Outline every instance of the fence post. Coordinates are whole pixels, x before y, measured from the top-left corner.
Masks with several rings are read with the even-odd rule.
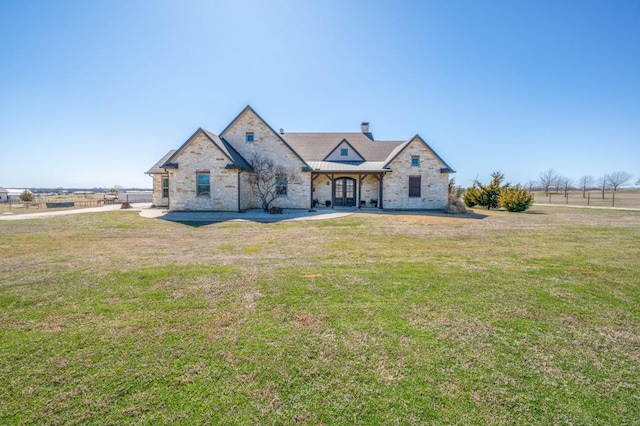
[[[551,204],[551,193],[547,194],[549,195],[549,204]]]
[[[612,206],[615,206],[615,190],[612,194]]]
[[[587,206],[591,205],[590,204],[590,193],[588,193],[587,196]]]

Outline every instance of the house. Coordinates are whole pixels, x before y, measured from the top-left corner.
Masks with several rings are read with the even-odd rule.
[[[153,196],[152,191],[136,190],[130,191],[119,191],[117,197],[118,203],[123,203],[127,202],[134,203],[148,202],[152,202]]]
[[[285,133],[283,129],[277,132],[248,105],[218,135],[200,128],[176,150],[171,150],[146,172],[153,178],[153,205],[173,210],[220,211],[238,211],[254,208],[260,208],[261,204],[248,179],[253,172],[251,164],[256,155],[271,159],[279,165],[298,172],[295,180],[278,182],[278,197],[272,204],[277,207],[307,209],[319,205],[397,209],[442,209],[447,205],[449,174],[455,172],[418,134],[405,141],[379,141],[374,139],[367,123],[361,123],[361,132],[345,133]]]
[[[8,199],[9,191],[1,187],[0,188],[0,203],[4,203],[8,201]]]
[[[27,189],[12,188],[8,188],[6,189],[7,193],[7,198],[6,198],[8,202],[20,202],[20,195]]]

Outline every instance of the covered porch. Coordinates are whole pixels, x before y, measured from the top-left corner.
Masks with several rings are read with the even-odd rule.
[[[383,209],[383,198],[384,178],[386,171],[366,171],[355,173],[351,171],[325,171],[313,170],[311,174],[311,192],[310,205],[312,209],[318,205],[333,208],[337,207],[366,208],[372,208]]]

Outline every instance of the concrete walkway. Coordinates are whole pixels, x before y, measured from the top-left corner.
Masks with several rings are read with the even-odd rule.
[[[254,209],[243,212],[206,212],[168,211],[158,208],[152,209],[150,208],[141,210],[140,216],[148,218],[153,218],[166,220],[176,222],[189,222],[212,223],[232,221],[235,222],[251,222],[268,223],[313,220],[325,220],[345,217],[358,212],[356,211],[338,211],[327,209],[322,209],[312,212],[302,209],[285,209],[282,214],[277,214],[273,215],[263,211],[262,209]]]
[[[36,213],[20,214],[0,214],[0,220],[14,220],[35,219],[39,219],[86,213],[104,212],[107,211],[121,210],[121,204],[114,204],[112,205],[107,205],[99,207],[83,208],[64,210],[55,210]],[[144,209],[149,209],[151,203],[132,203],[132,209],[123,209],[123,211],[140,211]]]
[[[348,216],[358,212],[358,210],[337,211],[330,209],[322,209],[312,212],[302,209],[285,209],[282,214],[272,215],[260,209],[250,210],[243,212],[169,212],[161,208],[151,208],[151,203],[132,203],[132,209],[121,209],[121,204],[108,205],[99,207],[49,211],[24,214],[0,214],[0,220],[11,220],[42,219],[70,215],[120,210],[125,211],[139,211],[140,217],[166,220],[177,222],[193,222],[210,223],[232,221],[269,223],[291,221],[316,220],[328,220]]]

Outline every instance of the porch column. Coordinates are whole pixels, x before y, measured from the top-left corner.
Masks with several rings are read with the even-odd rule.
[[[383,183],[384,173],[382,173],[380,174],[379,185],[379,198],[378,207],[379,209],[383,209]]]
[[[358,209],[361,209],[362,203],[361,195],[362,189],[362,181],[365,177],[366,179],[366,175],[359,174],[358,177]]]
[[[315,174],[312,172],[311,171],[310,188],[310,209],[313,209],[314,207],[314,182],[319,176],[319,174]]]

